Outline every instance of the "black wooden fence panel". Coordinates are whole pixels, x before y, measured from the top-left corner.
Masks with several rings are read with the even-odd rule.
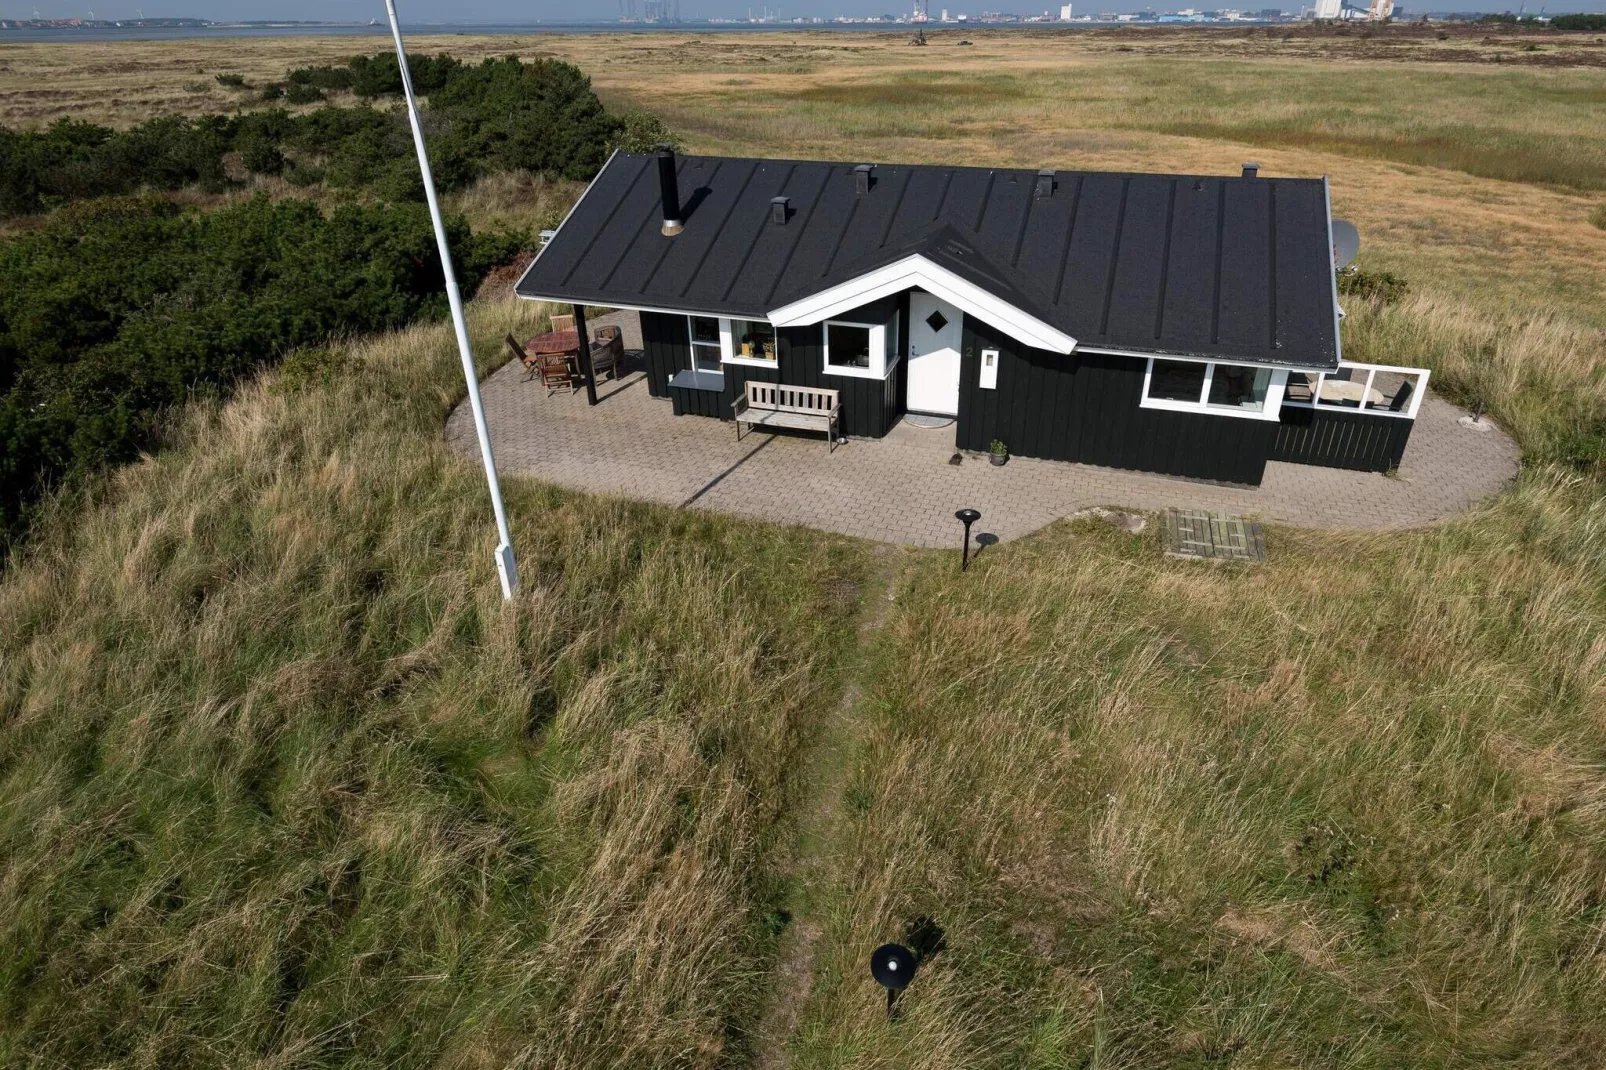
[[[1284,406],[1271,454],[1273,460],[1365,471],[1385,472],[1397,467],[1402,458],[1415,421],[1397,416],[1329,408]]]

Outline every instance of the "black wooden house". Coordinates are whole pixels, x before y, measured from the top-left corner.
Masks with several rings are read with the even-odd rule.
[[[1327,180],[1260,177],[1252,165],[1233,177],[991,169],[677,156],[663,149],[656,155],[615,154],[516,285],[520,297],[640,311],[650,390],[681,413],[728,419],[748,380],[837,389],[843,435],[884,436],[907,412],[953,417],[956,447],[982,451],[998,439],[1014,454],[1256,485],[1271,459],[1384,471],[1398,464],[1427,384],[1424,370],[1343,362]]]

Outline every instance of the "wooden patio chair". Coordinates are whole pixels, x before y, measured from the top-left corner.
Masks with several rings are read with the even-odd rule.
[[[571,314],[562,315],[556,314],[551,315],[551,328],[554,332],[575,330],[575,317]]]
[[[526,373],[522,381],[530,381],[539,371],[539,359],[531,356],[510,332],[505,335],[504,342],[511,352],[521,363],[525,369]]]
[[[617,380],[623,372],[625,360],[621,327],[614,325],[606,325],[595,329],[591,353],[593,373],[599,375],[606,373],[609,379]]]
[[[571,394],[578,388],[578,380],[567,358],[563,353],[538,355],[535,359],[543,385],[547,388],[549,397],[560,388],[567,387]]]

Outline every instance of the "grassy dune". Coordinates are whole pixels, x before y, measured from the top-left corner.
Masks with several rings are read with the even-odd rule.
[[[0,589],[0,1065],[197,1065],[677,1065],[718,1057],[751,1007],[772,935],[766,863],[793,788],[791,768],[822,707],[828,708],[866,551],[838,539],[513,485],[510,498],[526,588],[505,610],[495,589],[483,478],[447,453],[439,428],[460,387],[449,331],[435,326],[355,350],[359,365],[294,391],[275,375],[225,408],[189,412],[172,449],[119,475],[100,506],[63,518]],[[487,351],[529,314],[505,304],[480,310],[476,333]]]
[[[945,562],[912,577],[878,646],[865,747],[845,797],[853,813],[841,838],[840,883],[827,893],[815,991],[794,1037],[795,1066],[1589,1066],[1606,1036],[1596,1009],[1606,988],[1602,896],[1606,883],[1606,804],[1599,725],[1606,698],[1601,505],[1594,483],[1536,477],[1495,509],[1428,535],[1374,538],[1279,532],[1269,568],[1197,570],[1163,560],[1155,542],[1087,520],[982,561],[963,579]],[[865,951],[923,914],[939,919],[948,939],[888,1025],[861,964]]]
[[[1368,264],[1404,272],[1414,293],[1393,308],[1349,307],[1344,345],[1353,358],[1428,363],[1440,392],[1485,406],[1523,445],[1520,483],[1479,512],[1431,530],[1364,536],[1274,529],[1265,566],[1209,570],[1164,558],[1156,540],[1084,520],[985,551],[962,579],[953,554],[883,551],[818,533],[575,495],[517,480],[507,490],[527,588],[511,608],[498,603],[481,475],[441,443],[442,418],[461,392],[449,333],[437,327],[341,348],[349,362],[292,361],[229,404],[180,414],[171,447],[61,510],[0,579],[0,1065],[532,1067],[1593,1067],[1606,1040],[1606,511],[1605,233],[1586,222],[1599,195],[1540,174],[1601,151],[1577,117],[1588,91],[1578,70],[1325,56],[1333,41],[1200,38],[1231,51],[1233,81],[1170,102],[1222,56],[1165,34],[948,49],[817,35],[692,44],[660,38],[540,39],[520,46],[593,62],[604,92],[664,111],[694,150],[1224,170],[1246,156],[1254,124],[1290,124],[1260,159],[1274,173],[1332,173],[1339,208],[1361,222]],[[864,958],[923,914],[947,930],[890,1024]],[[1406,146],[1470,79],[1483,79],[1431,166],[1325,140],[1335,128]],[[1333,86],[1366,75],[1355,116],[1326,115],[1298,92],[1256,102],[1297,61]],[[465,194],[470,212],[524,212],[564,192],[509,180]],[[1534,147],[1531,174],[1494,180],[1464,168],[1480,144]],[[472,306],[481,354],[535,315],[487,296]],[[281,43],[211,43],[182,62],[284,65]],[[345,41],[294,44],[299,61],[351,51]],[[193,77],[166,56],[155,79]]]

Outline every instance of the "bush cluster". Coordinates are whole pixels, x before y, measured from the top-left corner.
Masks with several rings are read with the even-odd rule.
[[[1606,13],[1576,13],[1555,16],[1551,20],[1551,26],[1555,29],[1564,31],[1585,32],[1606,31]]]
[[[1409,290],[1409,284],[1404,278],[1387,271],[1368,272],[1357,268],[1350,268],[1339,273],[1337,277],[1338,289],[1342,295],[1353,296],[1385,306],[1394,304],[1405,297]]]
[[[364,103],[354,106],[327,106],[297,116],[276,108],[229,117],[160,117],[123,132],[66,118],[38,133],[0,129],[0,217],[36,213],[56,205],[91,197],[187,187],[220,190],[230,184],[223,157],[235,151],[250,172],[278,174],[301,186],[322,182],[340,189],[361,189],[393,201],[423,199],[408,125],[403,110]],[[489,171],[525,170],[554,178],[589,180],[616,146],[639,151],[668,137],[661,123],[651,115],[612,115],[601,104],[581,70],[549,59],[524,64],[514,56],[470,66],[444,55],[414,57],[409,64],[417,90],[430,96],[426,119],[436,183],[444,191],[460,188]],[[325,90],[350,90],[372,99],[401,93],[400,70],[393,56],[355,57],[345,66],[302,67],[290,73],[287,85],[269,87],[290,105],[324,100]]]
[[[421,206],[343,206],[326,215],[308,201],[273,202],[261,195],[240,205],[204,214],[184,213],[167,202],[150,198],[106,199],[62,209],[42,227],[0,244],[0,429],[0,544],[21,531],[28,504],[45,486],[129,457],[154,442],[163,411],[200,391],[219,389],[295,348],[319,345],[332,335],[389,330],[446,313],[441,266],[428,215]],[[515,256],[520,242],[509,235],[472,235],[464,221],[455,218],[448,226],[461,286],[471,293],[491,267]]]

